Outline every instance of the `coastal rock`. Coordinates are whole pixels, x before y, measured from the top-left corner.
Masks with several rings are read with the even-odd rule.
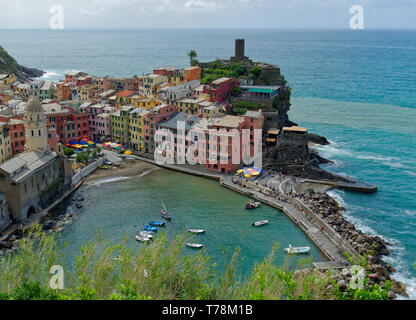
[[[325,137],[317,135],[317,134],[308,133],[307,135],[308,141],[314,144],[325,145],[329,145],[330,143]]]
[[[337,283],[338,286],[340,291],[345,291],[347,288],[348,287],[346,281],[344,280],[339,280]]]
[[[409,297],[407,293],[406,292],[406,285],[401,282],[397,281],[393,279],[391,280],[392,284],[391,287],[391,291],[396,294],[406,297]]]
[[[11,241],[0,241],[0,248],[12,249],[13,247],[13,242]]]

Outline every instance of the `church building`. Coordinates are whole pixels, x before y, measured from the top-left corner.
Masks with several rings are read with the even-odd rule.
[[[57,147],[57,152],[52,151],[48,144],[46,117],[41,104],[36,98],[31,98],[25,106],[24,115],[24,122],[26,138],[25,152],[20,154],[0,165],[0,199],[3,199],[3,207],[8,208],[9,216],[13,223],[18,223],[25,222],[29,217],[42,211],[55,201],[67,190],[72,186],[72,175],[70,163],[66,156],[63,153],[63,148],[61,145]],[[9,222],[4,211],[2,216],[0,216],[0,229]]]

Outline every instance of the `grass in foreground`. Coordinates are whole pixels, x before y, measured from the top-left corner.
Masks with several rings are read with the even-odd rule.
[[[246,280],[241,280],[238,272],[239,256],[239,248],[235,251],[225,269],[223,274],[218,275],[210,258],[203,251],[188,255],[182,254],[187,240],[184,233],[169,241],[165,234],[160,234],[153,243],[133,249],[128,246],[128,238],[120,243],[113,244],[104,237],[98,234],[96,240],[83,246],[69,270],[65,270],[64,277],[65,289],[59,290],[50,289],[50,268],[55,265],[65,266],[64,250],[59,248],[52,235],[46,235],[38,225],[20,243],[20,250],[16,253],[10,254],[0,259],[0,300],[145,300],[149,299],[162,300],[226,300],[230,299],[245,300],[273,300],[288,299],[292,300],[355,299],[387,299],[387,291],[370,285],[365,289],[340,292],[331,277],[331,272],[324,274],[315,270],[298,267],[295,271],[286,266],[274,266],[273,259],[278,248],[276,244],[271,254],[255,266]]]

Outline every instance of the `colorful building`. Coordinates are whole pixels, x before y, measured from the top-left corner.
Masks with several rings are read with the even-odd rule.
[[[122,108],[111,114],[111,123],[112,137],[114,141],[120,143],[124,145],[129,145],[129,112],[136,108],[133,106],[122,106]]]
[[[201,80],[201,68],[199,67],[188,67],[183,69],[183,80],[184,82],[188,82],[196,80]]]
[[[7,124],[9,131],[11,149],[12,153],[12,157],[16,155],[25,151],[25,147],[26,141],[24,123],[22,120],[18,119],[10,119],[7,123]]]
[[[199,103],[201,103],[205,101],[206,100],[200,99],[195,100],[191,99],[183,99],[178,101],[177,100],[176,104],[178,108],[178,111],[189,115],[198,115],[198,107]]]
[[[72,82],[74,82],[74,84],[79,77],[84,77],[88,75],[88,74],[83,72],[77,71],[71,71],[65,74],[65,83]]]
[[[138,89],[140,89],[140,93],[141,93],[148,97],[152,97],[156,91],[156,87],[163,83],[167,83],[168,82],[168,78],[169,77],[156,74],[150,74],[148,75],[143,77],[142,80],[142,87]]]
[[[64,82],[59,82],[56,87],[56,99],[59,101],[63,101],[72,100],[72,92],[71,88],[69,84]]]
[[[47,127],[55,130],[57,135],[58,143],[67,144],[74,140],[79,141],[82,139],[89,139],[89,123],[88,114],[78,112],[71,108],[67,107],[63,107],[56,103],[49,104],[43,105],[44,112],[47,119]]]
[[[10,159],[12,155],[12,151],[11,147],[9,130],[6,122],[0,122],[0,164],[2,164],[6,161]]]
[[[116,103],[118,107],[129,105],[134,105],[133,97],[136,96],[135,92],[133,91],[128,90],[124,90],[117,93],[117,101]]]
[[[169,120],[173,115],[177,113],[177,107],[172,105],[159,105],[149,110],[145,117],[143,129],[144,129],[144,152],[153,153],[155,149],[155,143],[154,138],[156,131],[157,125],[159,122],[163,122]]]
[[[234,79],[230,78],[221,78],[217,80],[212,82],[211,86],[209,89],[210,98],[211,102],[221,103],[229,97],[233,89],[237,86],[238,86],[238,81]]]
[[[130,148],[140,151],[144,151],[144,123],[145,117],[151,112],[144,108],[136,108],[131,110],[129,114],[129,144]]]

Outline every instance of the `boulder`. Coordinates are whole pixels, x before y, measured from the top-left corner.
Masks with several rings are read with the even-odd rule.
[[[346,290],[348,286],[345,280],[339,280],[337,283],[338,286],[340,291],[344,291]]]
[[[0,248],[12,249],[13,247],[13,242],[11,241],[0,241]]]

